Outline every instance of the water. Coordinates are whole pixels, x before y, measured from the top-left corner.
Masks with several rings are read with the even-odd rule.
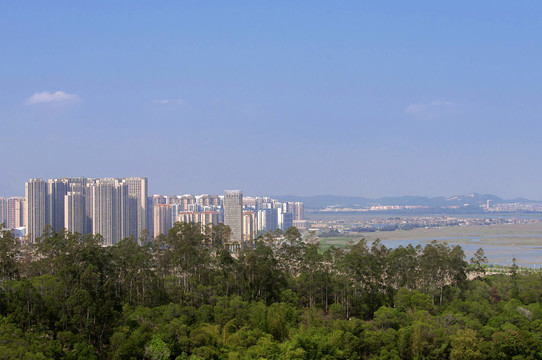
[[[479,248],[483,249],[488,260],[488,264],[495,265],[511,265],[513,257],[516,257],[516,263],[520,266],[535,268],[542,268],[542,235],[509,235],[471,236],[473,237],[440,237],[427,239],[381,240],[382,244],[389,248],[396,248],[400,246],[407,247],[410,243],[414,247],[418,245],[424,246],[434,240],[441,242],[445,242],[452,246],[457,245],[461,246],[466,255],[467,262]],[[535,244],[521,244],[520,240],[516,245],[506,245],[495,243],[492,244],[480,243],[484,238],[489,238],[493,239],[498,238],[539,238],[541,243]]]
[[[418,212],[406,211],[387,212],[330,212],[318,212],[320,213],[307,212],[305,216],[307,220],[340,220],[360,222],[378,218],[393,218],[397,217],[404,218],[429,217],[437,218],[445,216],[446,217],[461,219],[477,219],[475,218],[484,219],[542,219],[542,213],[538,212],[524,213],[500,213],[495,212],[452,213],[443,212],[439,213],[435,212]]]
[[[512,264],[512,258],[516,257],[516,262],[519,266],[542,268],[542,234],[506,234],[504,235],[471,236],[461,237],[438,237],[427,239],[381,240],[386,247],[393,248],[400,246],[406,247],[408,244],[424,246],[434,239],[440,242],[446,242],[451,245],[457,245],[461,246],[466,255],[468,261],[480,247],[484,250],[490,264],[507,265]],[[459,219],[542,219],[542,213],[495,213],[487,212],[459,213],[447,212],[437,213],[433,211],[426,212],[422,211],[416,212],[404,211],[362,213],[358,212],[342,213],[306,213],[308,219],[324,221],[342,220],[346,223],[364,223],[372,219],[382,219],[399,217],[404,218],[431,217],[436,218],[444,216]],[[482,241],[487,238],[513,238],[517,239],[517,244],[499,244],[498,242],[486,243]],[[522,244],[521,238],[540,238],[540,243]],[[371,224],[372,228],[387,225]],[[368,237],[373,233],[367,233]]]

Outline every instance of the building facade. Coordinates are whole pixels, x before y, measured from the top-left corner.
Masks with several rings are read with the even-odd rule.
[[[220,206],[220,199],[218,195],[211,195],[205,194],[198,197],[198,204],[203,207],[210,206]]]
[[[6,226],[9,228],[14,228],[25,227],[27,226],[25,217],[26,211],[26,201],[24,197],[11,197],[7,199],[7,211]]]
[[[130,219],[128,203],[128,188],[126,184],[114,178],[106,178],[102,179],[98,179],[91,187],[93,203],[92,234],[96,235],[100,234],[103,238],[104,245],[110,246],[115,244],[124,238],[129,236]]]
[[[129,227],[128,232],[128,236],[132,236],[136,239],[139,239],[143,235],[143,230],[148,229],[147,222],[147,208],[148,186],[148,179],[144,177],[134,177],[130,178],[125,178],[121,181],[126,185],[128,193],[128,215],[129,219],[128,221]]]
[[[253,211],[243,211],[243,241],[252,243],[256,239],[257,229],[257,222],[258,218],[256,213]]]
[[[2,197],[0,197],[0,224],[5,224],[3,225],[7,227],[7,212],[8,214],[7,200]]]
[[[172,221],[172,205],[168,204],[155,204],[154,207],[154,226],[153,224],[154,232],[154,238],[162,234],[167,235],[167,232],[171,229],[173,224]]]
[[[25,197],[27,204],[25,213],[25,217],[27,226],[27,233],[30,243],[35,243],[37,238],[41,237],[44,228],[46,224],[46,214],[47,184],[41,179],[31,179],[25,183]]]
[[[87,225],[86,206],[84,193],[82,188],[80,188],[79,191],[69,191],[64,197],[64,227],[68,232],[73,233],[86,234]]]
[[[242,191],[238,190],[226,190],[224,196],[223,204],[224,212],[224,224],[230,227],[232,233],[231,242],[235,242],[242,243],[243,239],[243,198]]]

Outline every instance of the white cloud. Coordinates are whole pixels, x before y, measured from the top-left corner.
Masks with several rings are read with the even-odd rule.
[[[450,101],[434,101],[429,103],[423,104],[413,104],[408,106],[404,109],[404,113],[417,114],[423,113],[427,111],[449,106],[453,105],[454,103]]]
[[[26,105],[32,105],[44,103],[71,103],[80,101],[79,96],[74,94],[69,94],[62,91],[58,91],[51,93],[47,91],[42,91],[44,92],[39,92],[34,94],[26,100]]]
[[[155,104],[164,105],[185,105],[186,103],[187,102],[183,99],[179,98],[175,99],[161,99],[153,100],[154,105]]]
[[[434,107],[445,106],[449,106],[454,104],[453,102],[449,101],[434,101],[430,103],[430,106]]]
[[[423,104],[414,104],[407,106],[404,111],[404,112],[409,113],[417,113],[421,112],[427,108],[427,105]]]

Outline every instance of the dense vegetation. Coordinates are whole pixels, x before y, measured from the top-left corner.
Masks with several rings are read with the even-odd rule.
[[[203,234],[197,224],[177,223],[169,233],[144,245],[128,238],[111,247],[101,247],[101,238],[48,230],[34,247],[20,246],[11,233],[3,230],[0,243],[0,358],[37,359],[53,358],[62,359],[334,359],[542,359],[542,278],[540,274],[520,272],[513,266],[510,275],[483,276],[484,254],[479,250],[469,265],[461,248],[434,242],[425,246],[389,249],[377,241],[370,246],[363,240],[342,250],[331,248],[322,254],[317,245],[302,242],[298,230],[292,227],[282,236],[276,233],[265,235],[235,258],[224,248],[230,230],[222,224]]]

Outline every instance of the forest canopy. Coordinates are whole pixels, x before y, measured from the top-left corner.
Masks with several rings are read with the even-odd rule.
[[[283,234],[273,233],[265,234],[233,256],[225,247],[230,230],[222,224],[203,231],[198,224],[176,223],[166,236],[160,236],[148,242],[129,237],[110,247],[104,247],[100,236],[82,235],[48,229],[34,246],[20,244],[11,231],[1,230],[0,243],[0,359],[283,359],[542,359],[542,274],[513,266],[505,274],[485,276],[487,260],[480,249],[468,263],[462,248],[434,241],[424,246],[388,248],[379,240],[369,244],[363,239],[342,249],[331,248],[322,253],[317,245],[304,242],[298,230],[292,227]]]

